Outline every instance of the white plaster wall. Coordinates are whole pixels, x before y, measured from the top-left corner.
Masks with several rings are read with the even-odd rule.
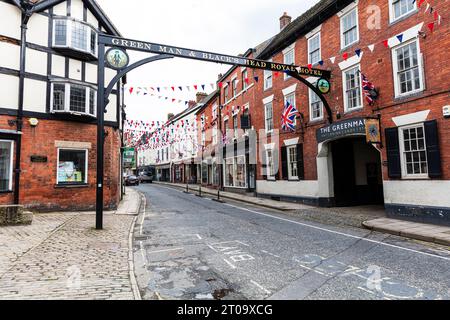
[[[70,59],[69,60],[69,78],[81,81],[82,72],[82,62],[78,60]]]
[[[34,14],[30,19],[28,26],[27,41],[36,44],[44,46],[48,46],[48,18],[40,14]]]
[[[82,21],[83,21],[83,2],[80,0],[72,0],[71,3],[71,16],[76,19]]]
[[[1,15],[0,30],[0,35],[8,36],[16,39],[20,39],[20,35],[21,15],[20,10],[16,7],[10,4],[4,2],[0,2],[0,11]]]
[[[65,1],[53,7],[53,14],[55,15],[62,16],[66,16],[67,14],[67,4]]]
[[[4,42],[0,42],[0,50],[2,58],[0,61],[0,66],[3,67],[18,70],[20,69],[20,47],[17,45],[12,44]]]
[[[89,63],[86,63],[86,72],[85,76],[86,82],[93,83],[97,83],[97,66]]]
[[[28,48],[26,51],[26,72],[42,75],[46,76],[47,74],[47,53],[35,50]]]
[[[109,98],[110,101],[107,107],[107,112],[105,115],[105,121],[110,121],[115,122],[117,121],[116,116],[117,101],[117,97],[115,94],[111,94]]]
[[[19,77],[15,76],[0,74],[0,108],[7,108],[18,109],[18,97]]]
[[[296,197],[318,197],[318,181],[276,181],[256,180],[256,187],[257,193],[268,194],[281,195]]]
[[[25,79],[24,92],[25,90],[24,101],[24,110],[29,111],[44,113],[46,112],[46,96],[47,82],[29,79]]]
[[[52,55],[52,69],[51,71],[52,75],[61,77],[65,77],[65,58],[62,56],[56,55]]]
[[[450,181],[448,180],[440,181],[442,180],[420,180],[408,181],[402,180],[404,181],[384,181],[384,191],[385,203],[390,204],[397,204],[420,205],[442,207],[450,208]]]
[[[90,11],[89,9],[87,12],[87,22],[93,26],[93,27],[98,28],[98,21],[95,17]]]

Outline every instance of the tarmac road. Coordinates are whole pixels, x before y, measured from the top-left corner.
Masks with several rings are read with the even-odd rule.
[[[134,235],[134,257],[136,274],[143,299],[368,299],[450,299],[450,252],[448,248],[432,246],[392,236],[357,228],[324,225],[307,221],[272,210],[235,202],[220,203],[160,185],[141,185],[138,190],[146,195],[145,212],[141,213],[136,224]]]

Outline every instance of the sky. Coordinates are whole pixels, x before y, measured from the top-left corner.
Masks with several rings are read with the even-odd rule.
[[[210,0],[172,0],[156,1],[130,0],[124,1],[96,0],[124,37],[139,40],[232,55],[238,55],[279,33],[279,19],[285,11],[294,19],[320,0],[228,0],[224,1]],[[168,113],[180,113],[185,107],[184,100],[195,100],[195,93],[193,89],[189,92],[184,87],[205,84],[207,93],[213,92],[210,83],[216,83],[219,73],[224,73],[232,66],[178,58],[154,62],[136,69],[128,74],[128,86],[139,87],[159,87],[184,86],[183,91],[162,90],[158,95],[170,97],[168,101],[147,95],[125,94],[126,111],[128,120],[157,121],[166,121]],[[129,52],[131,63],[151,55],[138,52]],[[172,103],[171,98],[184,101],[182,103]]]

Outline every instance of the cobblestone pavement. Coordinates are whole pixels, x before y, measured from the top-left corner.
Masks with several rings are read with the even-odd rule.
[[[35,216],[33,224],[29,226],[5,227],[0,229],[0,299],[134,299],[133,289],[130,281],[129,258],[129,232],[135,217],[120,215],[104,214],[104,230],[98,231],[93,228],[95,224],[95,215],[91,213],[75,214],[60,214],[39,214]]]

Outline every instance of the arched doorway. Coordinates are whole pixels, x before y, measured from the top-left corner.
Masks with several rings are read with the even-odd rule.
[[[365,137],[361,136],[352,136],[343,138],[329,142],[330,146],[330,154],[332,158],[333,176],[334,202],[336,206],[380,205],[384,204],[383,191],[382,166],[380,152],[372,145],[367,143]]]

